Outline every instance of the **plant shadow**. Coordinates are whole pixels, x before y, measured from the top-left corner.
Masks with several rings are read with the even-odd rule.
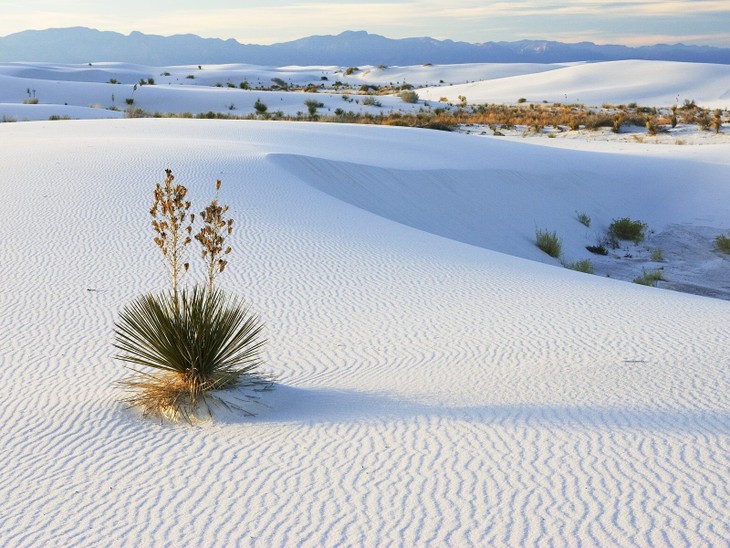
[[[306,388],[274,383],[271,390],[254,393],[229,392],[226,399],[234,405],[218,405],[212,410],[216,423],[231,424],[247,423],[258,424],[294,423],[304,425],[367,421],[375,422],[405,420],[416,418],[478,422],[484,424],[557,428],[614,429],[632,429],[669,432],[700,432],[725,435],[730,434],[730,410],[666,409],[520,404],[489,404],[469,406],[430,404],[411,400],[391,394],[328,388]]]

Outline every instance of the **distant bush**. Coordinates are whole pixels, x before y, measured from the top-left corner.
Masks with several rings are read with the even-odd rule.
[[[659,281],[663,281],[662,272],[659,270],[653,270],[647,271],[642,269],[642,274],[634,279],[633,282],[637,284],[656,287],[658,282]]]
[[[307,107],[310,116],[315,116],[318,108],[324,107],[324,103],[311,99],[307,99],[304,103]]]
[[[345,71],[344,75],[345,74],[347,76],[351,75],[355,72],[361,70],[357,67],[348,67]]]
[[[647,225],[639,220],[632,220],[627,217],[618,219],[614,219],[608,229],[609,236],[614,237],[619,240],[630,241],[637,243],[641,242],[644,238]]]
[[[403,102],[408,103],[417,103],[419,99],[419,95],[414,91],[407,90],[400,92],[399,96]]]
[[[521,104],[526,102],[526,98],[522,97],[520,98],[518,98],[517,103]]]
[[[31,98],[25,99],[23,100],[23,104],[38,104],[39,101],[38,98],[33,97],[35,98]]]
[[[255,111],[259,114],[263,114],[267,112],[268,107],[259,99],[258,98],[254,104],[254,107]]]
[[[716,250],[726,254],[730,254],[730,234],[726,235],[721,234],[716,237],[714,241],[714,245]]]
[[[650,257],[651,261],[656,262],[662,262],[664,261],[664,257],[662,249],[658,248],[654,248],[651,252]]]
[[[288,84],[282,79],[277,77],[273,78],[271,78],[272,86],[275,89],[288,90],[289,88]]]
[[[382,107],[382,103],[374,97],[372,96],[367,96],[362,99],[362,104],[366,106],[371,106]]]
[[[535,234],[537,247],[552,257],[559,258],[561,251],[562,243],[555,231],[551,232],[544,230],[537,229]]]

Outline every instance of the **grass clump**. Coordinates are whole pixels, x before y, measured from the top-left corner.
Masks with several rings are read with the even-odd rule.
[[[650,258],[652,262],[662,262],[664,261],[664,257],[663,252],[661,248],[655,248],[651,250]]]
[[[594,274],[594,269],[592,263],[589,259],[586,259],[573,262],[564,262],[562,263],[564,267],[573,270],[589,274]]]
[[[726,235],[721,234],[716,237],[714,241],[714,246],[717,251],[727,254],[730,254],[730,234]]]
[[[537,229],[535,234],[537,247],[552,257],[559,258],[561,251],[562,244],[556,232],[550,232],[546,230]]]
[[[662,272],[661,270],[648,270],[642,269],[642,274],[634,279],[633,282],[637,284],[648,286],[656,287],[658,282],[659,281],[663,281]]]
[[[608,229],[609,236],[620,240],[631,241],[635,243],[639,243],[644,239],[647,226],[648,225],[638,220],[633,220],[628,217],[625,217],[613,220]]]
[[[114,347],[120,352],[116,358],[129,364],[135,375],[121,383],[131,394],[124,401],[142,409],[143,413],[171,419],[183,418],[189,422],[197,417],[202,405],[211,414],[210,400],[250,413],[241,407],[222,400],[211,392],[235,386],[269,387],[271,381],[256,371],[260,364],[260,351],[265,341],[261,335],[263,326],[238,297],[228,295],[214,286],[215,277],[222,272],[227,264],[225,257],[232,252],[225,240],[232,230],[233,220],[225,218],[229,206],[217,203],[221,182],[216,180],[216,198],[200,213],[204,225],[193,238],[201,245],[201,254],[206,270],[206,283],[189,288],[181,287],[181,276],[188,271],[189,264],[185,259],[185,248],[192,242],[195,214],[188,214],[187,188],[174,182],[173,174],[168,168],[164,183],[155,185],[151,213],[155,245],[161,250],[168,268],[170,289],[160,293],[142,295],[123,308],[115,325]]]
[[[579,222],[586,227],[590,227],[591,222],[591,218],[587,213],[583,212],[577,212],[576,210],[576,217]]]

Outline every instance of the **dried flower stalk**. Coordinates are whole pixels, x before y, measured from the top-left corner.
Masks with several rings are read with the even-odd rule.
[[[187,189],[182,185],[173,185],[174,177],[170,169],[165,169],[166,177],[162,186],[158,182],[153,192],[154,202],[149,212],[153,219],[151,224],[156,234],[154,242],[161,250],[169,268],[172,291],[176,302],[178,293],[178,277],[181,271],[187,271],[190,263],[184,262],[184,247],[191,242],[192,225],[194,218],[193,214],[187,215],[191,203],[185,200]]]
[[[215,276],[226,268],[227,261],[223,258],[231,252],[231,248],[225,245],[225,238],[232,233],[233,220],[223,218],[228,209],[228,205],[219,205],[218,197],[221,181],[217,179],[215,199],[201,212],[204,225],[194,237],[202,245],[201,255],[207,266],[207,291],[212,291]]]

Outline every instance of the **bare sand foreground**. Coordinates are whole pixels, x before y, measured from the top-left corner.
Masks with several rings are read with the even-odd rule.
[[[676,146],[644,154],[550,149],[529,144],[401,128],[191,120],[110,120],[0,124],[0,151],[0,424],[0,544],[7,546],[193,545],[726,545],[730,537],[730,366],[728,301],[656,289],[541,264],[532,240],[535,224],[573,233],[575,209],[590,210],[598,224],[624,214],[641,217],[659,228],[672,223],[723,229],[729,218],[728,146],[705,147],[697,156],[676,157]],[[113,382],[127,375],[110,346],[117,311],[139,293],[164,287],[163,266],[155,253],[147,220],[151,187],[170,166],[203,206],[217,177],[238,225],[232,237],[233,255],[222,286],[246,297],[267,325],[266,368],[279,377],[276,389],[264,395],[253,419],[221,410],[214,423],[198,426],[158,424],[123,408]],[[483,205],[500,198],[484,215],[453,193]],[[466,241],[476,233],[491,234],[479,242]],[[384,197],[380,182],[396,181]],[[363,174],[376,185],[363,189]],[[567,169],[582,175],[566,181]]]

